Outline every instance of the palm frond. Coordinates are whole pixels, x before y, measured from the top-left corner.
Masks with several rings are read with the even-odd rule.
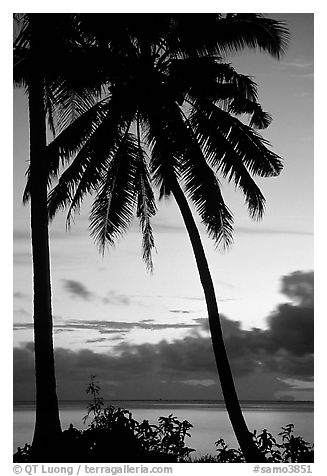
[[[222,57],[232,52],[238,51],[245,48],[257,49],[270,54],[274,57],[279,58],[286,48],[288,39],[288,30],[283,22],[279,22],[256,13],[230,14],[225,15],[221,14],[206,13],[200,14],[183,14],[172,14],[173,26],[171,33],[166,39],[167,49],[172,57],[192,57],[216,54]],[[200,31],[201,35],[194,34],[195,31]]]
[[[184,152],[180,157],[179,165],[187,194],[195,205],[197,211],[201,217],[210,237],[215,241],[217,246],[222,244],[224,248],[228,248],[233,242],[233,218],[231,213],[224,201],[218,179],[213,171],[207,163],[200,146],[189,124],[179,114],[179,119],[175,122],[174,127],[175,133],[179,136],[184,148]]]
[[[263,215],[265,207],[265,200],[261,191],[251,176],[243,161],[243,157],[224,135],[217,132],[216,124],[212,122],[198,111],[193,111],[189,119],[198,141],[209,164],[225,178],[229,181],[233,180],[235,186],[243,192],[250,215],[253,219],[261,219]]]
[[[202,124],[206,123],[210,130],[226,139],[243,162],[251,174],[263,177],[277,176],[281,172],[283,165],[280,157],[269,149],[270,144],[249,126],[245,125],[239,120],[215,105],[202,101],[194,105],[196,111],[202,115]],[[200,117],[195,113],[195,118]],[[194,126],[196,122],[193,117]]]
[[[166,104],[161,107],[157,103],[148,109],[144,115],[145,140],[151,151],[151,159],[150,168],[155,186],[159,187],[160,193],[159,198],[169,197],[171,192],[169,184],[169,178],[172,172],[178,177],[178,163],[179,157],[182,152],[183,148],[182,144],[178,137],[173,133],[173,127],[170,126],[173,119],[172,109]]]
[[[53,189],[50,193],[48,199],[48,207],[49,219],[52,220],[57,212],[64,209],[68,206],[67,221],[67,225],[70,226],[71,216],[79,209],[85,195],[95,190],[103,172],[110,162],[111,156],[115,149],[121,138],[120,131],[113,130],[109,138],[106,120],[97,130],[79,152],[71,164],[62,174],[57,185]]]
[[[57,126],[61,132],[64,129],[79,116],[89,110],[94,104],[106,99],[109,95],[108,91],[112,85],[120,79],[125,68],[123,63],[123,59],[116,54],[92,46],[87,48],[76,48],[72,51],[63,51],[64,59],[65,69],[52,71],[48,67],[46,79],[51,86],[52,93],[57,112]]]
[[[27,71],[29,71],[30,67],[29,51],[26,47],[14,46],[13,63],[13,78],[14,86],[18,87],[23,86],[26,88],[28,83],[28,76]]]
[[[23,48],[24,48],[28,45],[29,41],[29,28],[28,15],[26,14],[17,14],[17,13],[13,15],[14,25],[14,49],[22,47]]]
[[[221,62],[221,58],[213,56],[208,57],[175,59],[170,62],[166,73],[167,77],[165,82],[168,89],[174,93],[176,98],[179,95],[185,95],[192,99],[198,99],[202,97],[208,100],[217,101],[221,98],[220,94],[223,93],[224,97],[232,97],[236,93],[241,96],[252,101],[257,101],[257,86],[251,77],[238,73],[230,64]],[[230,95],[226,95],[229,89]],[[226,86],[230,87],[227,90]]]
[[[252,115],[249,124],[250,128],[263,129],[267,128],[270,124],[272,120],[272,116],[268,113],[262,109],[261,105],[258,103],[254,103],[256,104],[251,104],[252,112],[253,110]],[[251,112],[248,113],[251,114]]]
[[[46,20],[49,19],[49,54],[44,55],[45,103],[51,130],[59,134],[47,148],[49,183],[61,174],[58,184],[49,194],[49,217],[53,218],[57,210],[68,207],[67,224],[74,212],[78,211],[86,194],[97,192],[91,214],[91,230],[101,249],[113,243],[127,228],[136,206],[143,237],[143,260],[152,268],[151,251],[154,247],[151,219],[156,210],[148,167],[162,197],[171,195],[172,176],[182,183],[213,240],[228,246],[232,240],[232,216],[223,199],[217,174],[235,183],[242,191],[251,216],[259,219],[264,211],[265,200],[251,175],[266,177],[278,175],[282,167],[281,159],[269,149],[269,143],[253,130],[266,128],[272,119],[257,102],[257,86],[251,77],[238,74],[231,65],[222,63],[223,55],[245,48],[259,49],[279,58],[286,46],[287,32],[285,25],[258,14],[177,14],[153,15],[151,24],[147,15],[136,17],[131,14],[105,17],[80,14],[59,15],[50,19],[45,13],[44,21],[35,20],[40,32],[46,33]],[[15,44],[15,76],[18,83],[28,85],[29,45],[29,13],[23,31]],[[152,154],[149,167],[138,130],[137,139],[129,133],[131,122],[137,117],[144,130],[143,137]],[[237,116],[249,115],[249,125],[244,124]],[[29,180],[23,198],[28,199]],[[104,86],[109,96],[101,96]],[[200,29],[201,35],[193,34]]]
[[[54,138],[56,135],[56,128],[55,113],[53,105],[53,95],[51,89],[47,83],[45,83],[44,88],[44,93],[45,109],[49,128]]]
[[[23,194],[22,200],[24,205],[26,205],[30,199],[31,189],[31,181],[30,172],[30,168],[29,166],[25,174],[26,178],[26,183]]]
[[[97,103],[80,115],[55,138],[47,147],[49,164],[49,173],[53,176],[57,176],[60,166],[65,166],[71,159],[87,142],[97,130],[100,125],[104,122],[110,113],[111,105],[110,98],[105,98]],[[67,114],[70,114],[69,110]]]
[[[89,138],[85,140],[81,149],[79,150],[72,163],[62,174],[57,185],[50,193],[48,199],[48,206],[49,218],[52,219],[58,210],[66,208],[69,205],[67,217],[67,224],[69,227],[72,214],[78,210],[85,195],[90,192],[94,191],[114,153],[121,140],[122,135],[128,129],[134,114],[132,109],[133,105],[127,96],[121,97],[122,92],[113,95],[106,111],[105,117],[101,117],[102,121]],[[60,145],[60,135],[56,139]],[[92,124],[87,127],[92,130]],[[86,117],[81,116],[81,120]],[[66,130],[61,134],[66,134]]]
[[[140,225],[143,237],[142,242],[143,258],[149,271],[153,272],[152,249],[155,248],[154,239],[151,223],[151,219],[155,214],[157,209],[155,203],[155,199],[151,184],[150,174],[148,167],[145,153],[141,145],[140,131],[139,126],[139,120],[137,126],[137,135],[138,159],[135,176],[135,184],[137,192],[137,216],[140,221]]]
[[[132,221],[137,200],[137,196],[135,184],[136,167],[138,162],[139,154],[137,144],[134,137],[130,134],[125,134],[116,151],[110,163],[106,169],[102,174],[99,188],[91,210],[90,221],[90,225],[91,233],[98,245],[101,251],[104,252],[106,245],[113,245],[119,236],[125,232]]]
[[[256,49],[269,53],[272,56],[278,58],[284,53],[287,46],[289,33],[287,28],[284,22],[280,22],[257,13],[233,13],[227,15],[219,20],[219,27],[216,31],[217,50],[222,56],[245,48]]]
[[[249,123],[250,128],[264,129],[268,127],[272,120],[272,118],[267,112],[263,111],[261,105],[257,102],[250,101],[250,100],[237,95],[235,95],[233,100],[230,103],[227,108],[228,112],[235,115],[248,114],[252,116]]]
[[[167,55],[177,58],[185,58],[191,56],[193,57],[206,55],[216,51],[216,43],[215,32],[217,28],[220,17],[220,14],[202,13],[204,14],[172,14],[172,26],[170,34],[166,37]],[[201,35],[194,34],[197,31],[201,31]]]
[[[61,182],[58,188],[52,197],[51,202],[55,203],[54,197],[62,186],[62,193],[64,190],[63,184],[66,180],[67,184],[75,176],[81,174],[85,168],[89,158],[85,153],[77,154],[97,130],[109,113],[107,106],[103,101],[95,105],[89,110],[78,118],[52,141],[47,147],[47,152],[46,159],[48,163],[48,186],[51,186],[51,177],[57,177],[61,166],[64,167],[75,155],[74,164],[71,170],[61,178]],[[30,181],[29,174],[27,174],[27,181],[23,198],[24,203],[28,202],[30,195]],[[50,214],[51,220],[55,213],[56,206]],[[49,108],[52,112],[52,103],[50,100]]]
[[[110,131],[101,128],[101,136],[98,132],[93,139],[92,136],[92,144],[88,143],[81,152],[85,151],[89,159],[83,172],[79,179],[78,185],[75,187],[74,194],[70,202],[67,215],[67,226],[70,226],[72,215],[79,210],[85,195],[94,191],[101,180],[101,176],[110,165],[111,160],[117,146],[121,141],[122,131],[128,131],[132,120],[131,116],[120,129],[115,130],[109,139],[108,132]]]
[[[25,176],[27,177],[22,199],[23,205],[25,205],[29,202],[31,193],[31,177],[30,166],[28,166]],[[47,176],[47,187],[50,188],[51,184],[51,177],[49,176]]]
[[[52,93],[51,98],[52,102],[52,106],[55,111],[56,119],[56,128],[59,133],[66,129],[84,114],[94,110],[96,105],[100,103],[99,112],[101,109],[101,103],[97,99],[95,95],[87,89],[76,90],[75,88],[70,87],[70,85],[62,83],[59,87],[53,88],[52,86]]]
[[[181,106],[184,100],[191,103],[203,99],[214,103],[224,110],[235,115],[247,114],[251,116],[250,121],[250,126],[261,129],[268,127],[271,121],[270,115],[263,111],[260,105],[257,101],[257,86],[251,77],[237,73],[231,65],[222,63],[214,57],[203,57],[173,60],[169,68],[169,75],[166,82],[167,87],[172,95]]]

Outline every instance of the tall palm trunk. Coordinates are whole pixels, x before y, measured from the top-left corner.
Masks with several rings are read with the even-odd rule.
[[[241,410],[234,383],[223,339],[217,303],[213,284],[204,250],[202,244],[199,232],[184,194],[174,177],[170,183],[171,189],[180,210],[190,238],[199,273],[202,286],[204,291],[207,308],[213,349],[223,394],[227,411],[238,442],[241,449],[247,462],[262,462],[266,461],[263,455],[254,444],[251,434],[248,429]]]
[[[35,428],[32,446],[33,458],[39,461],[51,461],[51,454],[61,433],[54,366],[53,331],[51,301],[50,264],[48,226],[47,201],[46,139],[46,130],[44,100],[44,83],[40,67],[40,57],[37,53],[41,39],[37,35],[38,31],[35,18],[30,18],[35,27],[32,31],[31,46],[33,67],[29,83],[29,109],[30,137],[31,221],[32,251],[33,259],[34,311],[35,376],[36,380],[36,417]]]

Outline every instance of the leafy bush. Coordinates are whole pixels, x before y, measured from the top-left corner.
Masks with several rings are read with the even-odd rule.
[[[265,429],[259,435],[255,429],[252,435],[256,445],[265,456],[268,463],[304,463],[313,462],[314,454],[313,449],[313,445],[305,441],[302,437],[293,435],[294,429],[294,424],[289,424],[281,428],[282,430],[278,435],[282,438],[279,444],[270,432]],[[246,462],[241,450],[230,448],[222,438],[215,442],[218,455],[215,456],[207,455],[197,459],[195,462],[222,463],[239,463]]]
[[[88,412],[83,419],[85,423],[93,415],[87,429],[83,431],[75,428],[71,424],[68,429],[62,432],[61,446],[58,450],[58,461],[65,462],[179,462],[189,457],[190,453],[195,450],[185,445],[185,438],[191,436],[188,431],[192,426],[187,420],[179,421],[172,413],[167,417],[160,417],[157,425],[151,425],[147,419],[140,423],[134,420],[130,411],[112,406],[104,407],[103,399],[99,396],[100,388],[92,375],[91,381],[87,388],[87,393],[92,395],[92,401],[88,406]],[[31,462],[31,445],[25,445],[24,449],[19,448],[14,457],[14,462]]]
[[[68,429],[62,432],[61,444],[58,448],[58,462],[149,462],[178,462],[241,463],[246,461],[240,449],[230,448],[222,438],[215,442],[217,455],[208,455],[192,460],[190,454],[196,450],[185,446],[185,438],[191,436],[189,430],[194,426],[186,420],[180,421],[172,413],[166,417],[159,417],[157,425],[150,424],[148,420],[143,420],[141,424],[133,418],[131,411],[111,406],[104,407],[103,399],[100,395],[100,388],[93,375],[86,391],[92,396],[92,401],[88,406],[87,414],[83,418],[85,423],[92,417],[86,430],[79,430],[70,425]],[[300,436],[294,436],[294,424],[287,424],[278,435],[282,438],[280,443],[264,428],[259,435],[255,430],[252,435],[255,443],[265,456],[267,462],[275,463],[284,462],[313,462],[313,447]],[[14,462],[32,462],[30,445],[26,444],[23,449],[19,448],[14,456]]]

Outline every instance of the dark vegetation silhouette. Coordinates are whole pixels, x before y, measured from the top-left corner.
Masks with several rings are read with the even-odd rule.
[[[71,115],[76,106],[79,113],[86,111],[91,105],[97,92],[92,64],[96,59],[96,52],[86,47],[79,23],[78,14],[38,14],[14,14],[14,61],[13,76],[15,86],[24,87],[28,97],[29,121],[29,151],[28,190],[25,191],[24,202],[30,200],[33,279],[33,308],[36,392],[36,413],[35,428],[32,448],[39,461],[51,461],[56,441],[60,441],[61,433],[56,386],[53,346],[53,331],[50,266],[47,197],[49,181],[49,162],[47,158],[47,123],[53,134],[60,123],[59,117]],[[85,68],[86,61],[90,69]],[[92,70],[91,77],[87,72]]]
[[[27,15],[19,20],[23,22],[21,32],[14,45],[14,80],[19,85],[24,85],[28,93],[30,144],[30,163],[29,172],[31,215],[31,230],[33,265],[34,321],[35,365],[36,387],[36,418],[33,448],[39,447],[39,461],[47,460],[51,446],[56,444],[61,434],[57,396],[54,363],[52,321],[49,247],[47,201],[48,167],[45,159],[47,139],[46,134],[45,79],[45,73],[42,67],[43,63],[42,59],[50,53],[42,49],[47,36],[39,21],[43,18],[37,15]],[[29,64],[24,69],[24,62]]]
[[[92,395],[92,401],[88,406],[87,415],[82,419],[86,422],[93,416],[86,430],[78,430],[70,423],[68,430],[63,431],[61,448],[56,448],[56,461],[65,462],[91,462],[95,463],[106,462],[142,462],[147,463],[158,462],[229,463],[242,463],[246,461],[240,449],[230,448],[222,438],[215,442],[217,455],[207,455],[195,458],[190,455],[196,450],[185,445],[186,439],[191,437],[190,431],[193,425],[186,420],[181,421],[172,414],[165,417],[159,417],[157,425],[150,424],[148,420],[144,420],[140,423],[133,418],[132,413],[128,410],[115,407],[111,405],[106,407],[100,394],[100,387],[92,376],[86,392]],[[273,463],[287,462],[298,463],[306,463],[313,462],[313,446],[301,437],[293,435],[294,425],[288,423],[279,434],[282,441],[278,442],[265,428],[259,435],[255,430],[251,435],[255,446],[268,462]],[[26,444],[23,449],[19,447],[13,458],[16,463],[33,462],[31,447]]]
[[[136,212],[143,235],[143,256],[148,268],[152,269],[151,252],[155,245],[150,221],[156,210],[151,181],[159,188],[160,197],[174,197],[182,214],[192,245],[206,301],[213,347],[226,407],[239,444],[248,463],[265,460],[253,440],[244,420],[237,396],[223,340],[214,288],[198,230],[186,196],[191,200],[209,234],[218,245],[229,246],[232,241],[233,217],[223,200],[218,179],[219,174],[236,185],[243,192],[251,217],[261,219],[264,209],[264,197],[251,176],[269,177],[278,175],[282,167],[280,158],[268,148],[269,144],[255,130],[267,127],[271,119],[258,103],[256,85],[250,77],[239,74],[226,61],[227,54],[247,47],[259,49],[279,58],[286,44],[287,31],[284,24],[257,14],[152,14],[151,22],[146,14],[91,15],[87,14],[25,14],[23,30],[15,44],[15,82],[26,86],[29,96],[30,122],[30,166],[24,200],[31,200],[31,219],[34,279],[34,310],[37,413],[33,447],[39,458],[52,460],[53,439],[60,436],[53,356],[50,275],[46,205],[47,187],[53,178],[60,178],[48,197],[48,215],[51,220],[59,209],[68,207],[68,224],[73,213],[78,211],[86,194],[96,192],[91,214],[91,230],[102,251],[126,231]],[[59,132],[58,136],[46,147],[46,116],[53,131]],[[51,405],[49,422],[45,414],[50,397]],[[249,123],[241,122],[244,116],[249,116]]]
[[[156,210],[150,177],[159,188],[161,197],[174,196],[181,212],[191,241],[206,300],[214,353],[227,410],[237,438],[248,461],[258,461],[263,458],[253,443],[240,408],[223,340],[214,288],[198,230],[185,194],[191,199],[209,234],[217,243],[228,247],[232,240],[232,215],[224,202],[217,177],[219,173],[243,191],[251,216],[260,219],[264,210],[264,198],[251,175],[266,177],[278,175],[282,167],[280,158],[267,148],[267,143],[253,128],[267,128],[271,117],[263,111],[257,100],[256,86],[252,79],[237,73],[230,65],[221,61],[227,52],[241,49],[245,46],[258,47],[277,57],[283,50],[286,32],[284,25],[259,15],[242,15],[205,15],[200,17],[201,35],[194,37],[193,33],[195,17],[191,15],[159,16],[149,25],[146,17],[114,17],[115,25],[109,29],[106,19],[98,16],[83,17],[84,27],[101,47],[105,46],[112,56],[119,58],[119,64],[108,63],[104,97],[85,114],[80,116],[49,145],[48,151],[53,175],[57,177],[61,161],[66,163],[73,158],[72,163],[60,176],[58,184],[49,194],[49,215],[52,219],[58,210],[68,207],[68,225],[74,211],[78,211],[85,195],[91,192],[96,193],[91,213],[91,230],[102,251],[125,232],[136,211],[143,234],[143,256],[149,269],[152,269],[151,252],[154,242],[150,220]],[[249,115],[249,125],[244,124],[236,116]]]

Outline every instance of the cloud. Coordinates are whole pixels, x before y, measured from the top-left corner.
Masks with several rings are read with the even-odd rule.
[[[60,398],[81,398],[89,375],[96,374],[101,382],[105,395],[114,395],[118,399],[175,399],[182,398],[198,399],[223,398],[220,391],[210,335],[197,332],[171,342],[163,340],[156,344],[130,344],[123,342],[116,345],[111,352],[101,353],[86,349],[78,351],[60,348],[55,350],[56,368]],[[221,315],[221,320],[225,343],[240,399],[268,399],[281,398],[288,395],[295,396],[301,394],[307,398],[311,398],[307,392],[312,388],[313,372],[313,273],[296,272],[282,278],[282,291],[295,302],[280,304],[268,318],[268,328],[264,330],[255,328],[248,330],[242,329],[241,323]],[[208,319],[196,318],[191,324],[181,323],[156,323],[148,319],[136,323],[123,321],[85,321],[71,320],[60,327],[84,329],[96,329],[103,335],[95,340],[103,342],[106,334],[111,334],[120,339],[119,334],[136,328],[153,329],[188,327],[195,329],[208,330]],[[14,390],[16,399],[34,398],[33,374],[34,357],[32,343],[14,349]]]
[[[71,294],[72,296],[79,297],[83,299],[88,300],[94,297],[94,294],[91,292],[80,282],[73,280],[64,279],[64,284],[65,290]]]
[[[270,328],[264,336],[267,340],[266,347],[272,350],[285,349],[297,355],[303,355],[309,353],[313,353],[314,335],[313,321],[314,315],[313,308],[308,308],[300,306],[296,306],[289,304],[283,304],[278,306],[277,310],[269,317],[268,323]]]
[[[105,304],[124,305],[129,305],[131,301],[129,297],[125,295],[118,294],[112,290],[108,291],[106,297],[99,297],[94,293],[88,290],[86,286],[82,283],[75,280],[71,280],[65,279],[61,281],[63,281],[65,290],[71,294],[72,296],[81,298],[85,300],[97,299],[101,301]]]
[[[109,291],[106,297],[102,298],[102,302],[105,304],[113,304],[118,305],[120,304],[125,305],[129,305],[131,301],[129,297],[125,295],[121,295],[116,293],[113,291]]]
[[[265,368],[271,371],[276,372],[287,377],[300,379],[304,381],[313,381],[314,361],[313,354],[308,354],[300,356],[296,356],[283,350],[279,350],[272,355],[266,354],[265,363]]]
[[[147,319],[136,322],[120,321],[80,321],[74,320],[70,321],[67,325],[79,325],[79,328],[86,328],[90,329],[97,330],[101,333],[107,333],[114,330],[119,331],[129,331],[134,329],[153,330],[191,328],[199,327],[199,324],[195,323],[157,323],[150,319]]]
[[[300,380],[294,379],[284,379],[282,380],[293,388],[291,389],[298,390],[313,390],[313,382],[304,382]]]
[[[210,338],[189,336],[169,343],[163,340],[158,344],[129,345],[125,343],[116,345],[116,353],[98,353],[87,349],[78,351],[60,348],[55,350],[55,357],[58,392],[61,399],[83,399],[86,384],[90,375],[95,374],[100,381],[104,396],[114,395],[116,399],[209,399],[222,398],[212,351]],[[275,372],[267,368],[262,369],[254,358],[250,359],[247,355],[242,358],[230,354],[230,359],[236,384],[241,399],[249,398],[256,399],[262,398],[273,399],[276,391],[284,391],[292,387],[282,380],[290,376],[284,372]],[[34,376],[33,367],[34,363],[32,346],[14,348],[14,399],[34,398]]]
[[[185,397],[187,388],[191,390],[191,396],[201,398],[201,393],[197,390],[192,392],[192,387],[210,389],[211,385],[205,387],[198,382],[212,379],[214,388],[217,381],[213,362],[207,350],[208,343],[190,337],[190,341],[170,343],[163,341],[158,345],[146,344],[135,346],[123,344],[117,345],[117,354],[97,353],[87,349],[74,352],[68,349],[58,348],[55,352],[57,383],[60,398],[83,398],[86,384],[90,375],[96,374],[101,383],[105,394],[111,394],[112,390],[111,382],[115,383],[115,395],[119,398],[131,399],[158,398],[181,398]],[[31,344],[14,349],[14,399],[34,398],[34,357]],[[195,339],[197,345],[195,353],[204,346],[205,350],[201,352],[200,360],[195,354],[190,361],[192,353],[191,345],[195,344]]]
[[[82,398],[89,375],[97,374],[105,395],[114,395],[118,399],[154,399],[161,398],[176,399],[180,398],[201,399],[209,399],[222,398],[210,338],[198,335],[190,336],[170,342],[164,340],[157,344],[142,344],[134,345],[123,343],[116,345],[114,353],[98,353],[87,349],[74,352],[67,349],[56,349],[55,354],[59,394],[61,399],[74,398]],[[226,346],[240,399],[273,399],[278,396],[287,394],[288,389],[294,390],[294,380],[312,382],[312,358],[311,354],[295,355],[285,349],[273,351],[264,348],[266,340],[258,341],[262,331],[255,330],[247,331],[242,330],[237,323],[223,319],[223,326],[226,330]],[[33,398],[33,367],[34,363],[32,345],[14,349],[14,390],[16,399]]]
[[[281,278],[281,290],[287,297],[292,299],[295,303],[288,303],[280,304],[267,320],[268,330],[254,329],[248,331],[242,330],[239,322],[232,322],[223,317],[222,322],[226,345],[237,372],[241,372],[241,363],[251,366],[254,362],[259,361],[261,366],[269,371],[277,372],[290,378],[295,377],[311,381],[313,377],[314,327],[314,309],[313,305],[314,287],[313,271],[305,272],[297,271]]]
[[[193,321],[197,323],[205,330],[209,330],[209,326],[208,319],[207,317],[205,318],[194,318]]]
[[[58,328],[54,328],[54,334],[59,334],[65,332],[74,332],[74,329],[66,329]]]
[[[301,306],[306,307],[313,307],[314,289],[314,275],[313,271],[306,272],[296,271],[288,275],[282,277],[282,281],[281,292],[296,302]]]
[[[32,323],[22,323],[18,322],[13,324],[13,329],[16,330],[21,330],[32,329],[34,328],[34,324]]]
[[[294,58],[293,62],[284,60],[276,66],[278,69],[287,70],[290,77],[304,78],[313,79],[314,77],[313,67],[313,63],[308,61],[304,58]]]
[[[296,59],[293,61],[283,61],[282,64],[286,66],[302,69],[312,68],[313,66],[313,65],[310,61],[309,63],[306,61],[300,59],[296,60]]]
[[[184,314],[188,314],[192,311],[187,310],[183,310],[173,309],[168,311],[171,313],[179,313]]]
[[[27,297],[27,295],[23,293],[19,292],[14,292],[13,295],[14,298],[19,299],[25,299],[23,298]]]
[[[192,322],[188,323],[182,322],[177,322],[160,323],[156,322],[152,319],[146,319],[136,322],[120,321],[98,320],[89,320],[69,319],[62,323],[54,323],[54,328],[56,331],[61,330],[68,330],[73,331],[88,330],[97,331],[101,334],[111,334],[118,333],[125,334],[135,329],[152,330],[177,329],[182,329],[198,328],[202,326],[202,322]],[[33,323],[22,323],[18,322],[13,325],[14,330],[33,329]]]
[[[184,299],[182,300],[203,301],[204,297],[189,296],[171,295],[132,295],[129,297],[137,298],[141,298],[148,299],[146,298],[153,299],[161,299],[165,300],[169,299],[169,300],[173,299],[177,300]],[[218,282],[221,283],[223,282]]]
[[[86,340],[86,343],[96,343],[103,342],[108,340],[108,338],[94,338],[96,339],[92,339]]]
[[[183,383],[190,385],[200,385],[206,387],[211,386],[216,384],[215,380],[209,379],[188,379],[190,380],[180,381]]]

